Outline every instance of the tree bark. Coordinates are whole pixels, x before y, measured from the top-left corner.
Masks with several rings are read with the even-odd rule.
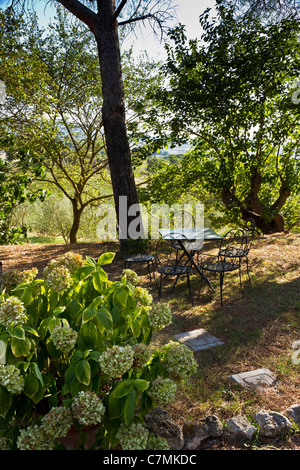
[[[127,136],[125,114],[124,91],[123,86],[117,20],[114,19],[115,9],[114,0],[107,0],[102,2],[101,11],[99,15],[98,28],[94,32],[97,43],[99,57],[101,78],[102,82],[103,104],[102,114],[109,165],[114,195],[114,199],[118,222],[120,225],[120,217],[125,214],[120,213],[120,202],[119,198],[122,196],[127,196],[127,209],[126,220],[129,207],[138,203],[138,199],[131,160],[130,148]]]
[[[223,188],[221,196],[222,196],[222,201],[228,210],[230,210],[234,207],[238,207],[241,214],[243,220],[247,220],[251,218],[255,221],[256,227],[264,234],[271,234],[281,232],[285,230],[284,218],[279,212],[274,214],[270,219],[267,216],[267,210],[264,214],[262,203],[258,200],[257,193],[252,195],[253,199],[252,200],[249,193],[246,201],[247,205],[242,204],[242,203],[236,196],[233,188]],[[255,209],[259,209],[258,211]]]
[[[126,239],[127,229],[131,219],[128,215],[128,208],[134,205],[138,205],[138,198],[131,160],[130,150],[126,128],[124,94],[121,65],[121,61],[115,0],[98,0],[98,13],[95,13],[77,0],[57,0],[68,10],[87,25],[94,35],[97,43],[100,67],[102,86],[103,110],[103,121],[107,153],[114,196],[114,200],[117,220],[119,225],[122,216],[122,222],[126,221],[126,228],[124,236]],[[127,213],[120,214],[120,196],[125,196],[126,204],[121,205]]]
[[[70,243],[72,244],[76,244],[77,242],[77,236],[80,225],[81,213],[82,215],[83,208],[78,208],[77,200],[73,198],[72,202],[73,216],[73,221],[69,236]]]

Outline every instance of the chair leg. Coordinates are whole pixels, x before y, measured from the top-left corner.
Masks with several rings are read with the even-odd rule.
[[[194,303],[193,298],[191,290],[190,279],[189,274],[187,274],[187,281],[189,292],[189,293],[191,300],[193,306]]]
[[[160,301],[162,289],[162,272],[160,275],[160,282],[158,292],[158,301]]]
[[[151,282],[152,278],[151,274],[149,260],[147,263],[148,275]]]
[[[244,292],[242,283],[241,268],[239,270],[240,283],[240,287],[242,294],[242,298],[244,298]]]
[[[251,283],[251,278],[249,272],[249,266],[248,257],[246,257],[247,272],[248,277],[249,279],[249,283]]]
[[[223,307],[223,284],[224,276],[224,272],[221,271],[220,274],[220,293],[221,303],[221,307]]]
[[[175,280],[171,289],[171,293],[173,293],[175,287],[180,276],[181,275],[177,275]]]

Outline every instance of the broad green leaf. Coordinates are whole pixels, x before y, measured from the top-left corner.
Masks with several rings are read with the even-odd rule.
[[[33,366],[34,372],[40,382],[43,387],[44,385],[44,383],[42,375],[39,368],[37,364],[33,363]]]
[[[25,331],[26,331],[37,337],[39,337],[39,335],[37,331],[33,328],[29,326],[25,325],[23,327]]]
[[[66,306],[59,306],[53,309],[53,314],[55,315],[59,315],[59,314],[64,312],[66,310]]]
[[[144,391],[144,390],[148,389],[150,382],[142,379],[137,379],[135,380],[134,381],[134,386],[139,389]]]
[[[91,376],[91,369],[88,361],[86,360],[81,360],[76,364],[76,368],[75,371],[77,380],[85,385],[89,385],[90,384]]]
[[[89,276],[91,274],[95,271],[95,268],[92,266],[81,266],[76,272],[74,276],[78,280],[82,280]]]
[[[81,311],[82,307],[80,303],[73,299],[72,300],[68,308],[69,311],[72,318],[72,319],[76,319],[77,318],[80,311]]]
[[[57,306],[58,300],[59,295],[58,292],[52,291],[50,292],[49,301],[50,305],[50,309],[54,309]]]
[[[116,398],[121,398],[127,395],[128,395],[132,388],[132,381],[131,379],[128,379],[124,380],[120,383],[117,386],[113,391],[112,393],[115,399]]]
[[[53,330],[54,330],[54,328],[61,325],[61,319],[60,319],[56,317],[52,317],[49,321],[48,325],[48,329],[51,334]]]
[[[108,406],[108,410],[109,418],[113,420],[113,419],[117,419],[121,417],[123,415],[124,409],[125,398],[118,399],[113,396],[113,394],[109,394]]]
[[[31,348],[31,344],[29,340],[27,338],[23,339],[21,339],[13,338],[11,344],[11,348],[14,355],[16,357],[28,356],[30,353]]]
[[[120,288],[116,289],[113,295],[113,303],[115,307],[119,310],[124,308],[126,306],[128,295],[127,289],[126,289],[123,287],[118,287]]]
[[[94,272],[92,276],[93,285],[96,291],[100,293],[105,289],[106,285],[106,280],[103,281],[101,277],[99,272]]]
[[[5,418],[6,415],[12,403],[12,397],[11,393],[7,391],[7,389],[1,386],[0,387],[0,416],[4,418]]]
[[[97,351],[91,351],[89,354],[89,358],[94,361],[98,363],[101,356],[101,352]]]
[[[136,338],[140,335],[141,331],[141,326],[139,321],[137,320],[133,320],[135,321],[132,321],[131,325],[131,329],[134,337]]]
[[[97,296],[99,297],[94,298],[92,302],[91,302],[87,308],[90,309],[94,310],[98,308],[97,307],[103,303],[103,297],[101,296]]]
[[[9,328],[8,331],[11,337],[21,339],[25,339],[25,333],[24,329],[20,326],[16,325],[18,326],[12,327],[14,328]]]
[[[82,316],[82,322],[85,323],[89,321],[93,318],[94,318],[97,312],[89,307],[90,308],[85,309]]]
[[[82,325],[80,329],[80,335],[85,345],[88,349],[93,349],[97,343],[98,337],[98,333],[97,328],[93,323],[89,322],[87,322]]]
[[[109,252],[102,254],[98,259],[98,265],[103,265],[110,264],[113,260],[115,256],[115,253]]]
[[[88,256],[86,256],[85,264],[89,266],[93,266],[94,267],[96,266],[96,262],[92,257]]]
[[[135,405],[136,393],[134,389],[132,389],[128,395],[126,401],[124,409],[124,417],[126,425],[129,426],[133,421],[135,413]]]
[[[96,312],[96,316],[97,320],[103,328],[109,331],[112,331],[113,329],[113,321],[112,317],[110,313],[107,309],[103,308],[102,308]]]
[[[27,374],[25,378],[25,384],[24,391],[25,395],[31,398],[38,392],[39,388],[39,383],[37,379],[31,374]]]

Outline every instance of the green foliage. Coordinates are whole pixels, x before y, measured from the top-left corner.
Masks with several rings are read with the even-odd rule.
[[[156,94],[162,112],[157,105],[151,118],[165,124],[170,133],[171,141],[180,143],[191,138],[192,149],[178,165],[169,165],[168,174],[177,173],[176,183],[170,181],[170,187],[182,188],[186,193],[197,184],[223,202],[223,207],[230,216],[247,218],[253,213],[261,230],[272,230],[272,226],[290,195],[299,194],[300,169],[299,148],[299,107],[293,101],[293,94],[298,76],[299,57],[298,22],[289,17],[275,24],[264,24],[260,19],[249,16],[236,20],[231,10],[220,7],[217,18],[210,18],[208,10],[201,16],[200,21],[204,31],[201,42],[196,40],[187,41],[183,26],[176,27],[170,36],[175,46],[167,45],[168,58],[163,69],[170,83]],[[165,181],[165,172],[162,177]]]
[[[187,351],[178,344],[178,359],[173,345],[169,360],[167,346],[160,350],[151,350],[150,345],[153,329],[157,329],[158,315],[162,311],[160,329],[171,321],[164,306],[156,308],[155,324],[151,324],[152,298],[146,290],[136,285],[137,275],[128,269],[120,281],[110,282],[104,268],[113,261],[114,253],[103,253],[97,261],[89,257],[84,260],[80,255],[70,252],[50,262],[44,271],[42,280],[21,272],[23,282],[15,287],[12,282],[19,277],[9,276],[0,300],[0,425],[1,435],[10,448],[31,448],[40,449],[42,445],[34,433],[36,429],[47,433],[51,432],[45,424],[56,412],[61,416],[71,412],[70,425],[66,428],[65,435],[73,422],[79,431],[84,432],[91,413],[83,404],[92,401],[92,408],[98,410],[93,418],[98,427],[97,447],[108,448],[119,443],[116,437],[117,429],[137,423],[142,423],[145,416],[158,402],[150,397],[152,384],[158,377],[171,379],[172,385],[196,370],[196,364]],[[58,421],[55,435],[46,442],[54,448],[60,448],[59,440],[65,420],[61,417]],[[176,374],[176,365],[172,357],[177,359],[180,375]],[[75,406],[77,412],[72,414]],[[30,436],[31,444],[27,442]]]

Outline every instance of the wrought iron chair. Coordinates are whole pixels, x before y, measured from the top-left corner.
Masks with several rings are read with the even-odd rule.
[[[244,295],[241,276],[241,267],[242,259],[248,256],[249,251],[248,246],[248,240],[245,232],[241,229],[233,229],[226,233],[219,245],[219,249],[217,255],[201,254],[197,257],[197,263],[201,270],[208,271],[219,274],[220,280],[220,288],[221,306],[223,306],[223,286],[225,273],[235,271],[239,271],[240,285],[242,296]]]
[[[123,258],[124,264],[124,269],[129,268],[133,265],[137,265],[146,264],[150,280],[152,280],[152,275],[155,281],[154,268],[154,256],[148,252],[148,240],[143,239],[139,238],[140,239],[122,239],[120,242],[120,247]]]
[[[186,251],[190,251],[192,256],[197,252],[202,249],[204,241],[203,239],[195,239],[193,240],[189,240],[183,241],[183,245]],[[184,211],[183,215],[184,215],[184,228],[190,228],[195,226],[195,220],[193,215],[187,211]],[[177,249],[176,255],[179,263],[184,255],[182,252],[183,247],[177,242],[176,238],[171,242],[173,247]],[[178,216],[182,217],[182,211],[174,211],[174,221]]]
[[[192,302],[193,304],[193,297],[191,292],[190,279],[190,275],[192,271],[191,266],[187,264],[189,263],[181,264],[178,258],[178,254],[177,243],[175,243],[176,239],[179,235],[174,233],[168,237],[168,239],[162,237],[159,240],[156,247],[155,256],[156,269],[160,276],[160,280],[158,288],[158,300],[160,300],[162,295],[162,285],[163,279],[169,276],[175,277],[175,280],[171,289],[172,293],[180,276],[186,276],[189,293]],[[179,236],[182,238],[182,235]]]
[[[251,279],[249,271],[249,264],[248,255],[253,241],[255,236],[255,223],[253,219],[249,219],[246,223],[245,227],[241,229],[234,230],[230,230],[226,235],[223,240],[222,246],[220,248],[219,255],[225,258],[228,258],[233,261],[240,263],[245,259],[247,268],[247,274],[250,283]]]

